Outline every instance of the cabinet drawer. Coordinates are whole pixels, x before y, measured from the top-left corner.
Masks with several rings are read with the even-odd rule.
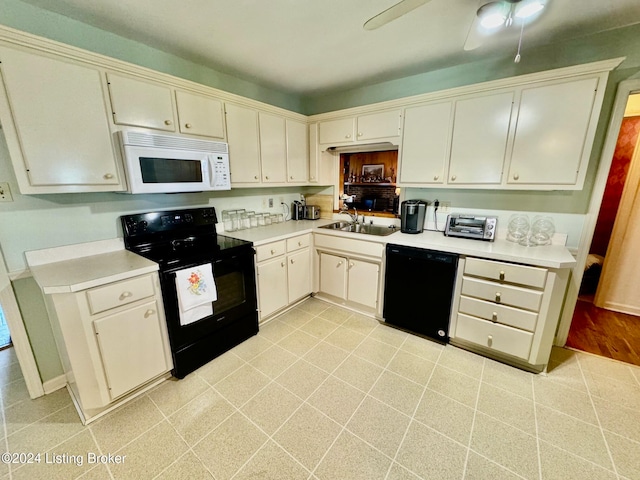
[[[462,294],[468,296],[477,298],[500,304],[508,305],[534,311],[538,311],[544,292],[508,285],[473,278],[463,277]]]
[[[468,297],[460,296],[459,312],[477,317],[494,322],[533,332],[536,326],[538,314],[530,311],[522,310],[507,306]]]
[[[479,319],[462,314],[458,314],[457,319],[457,325],[455,334],[456,338],[468,341],[489,349],[524,359],[528,359],[533,337],[532,333],[526,332],[506,326]]]
[[[310,246],[310,236],[307,234],[287,239],[286,242],[287,248],[287,252],[291,252]]]
[[[103,311],[134,302],[143,298],[153,296],[155,293],[152,276],[147,275],[92,289],[86,292],[90,310],[93,315]]]
[[[547,270],[543,268],[511,264],[473,258],[466,258],[464,273],[470,275],[477,276],[499,281],[524,285],[539,288],[543,288],[546,280]]]
[[[281,240],[283,241],[274,242],[256,247],[256,256],[257,262],[259,262],[285,254],[286,244],[286,240]]]

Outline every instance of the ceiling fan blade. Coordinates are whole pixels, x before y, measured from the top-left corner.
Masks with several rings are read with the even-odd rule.
[[[366,30],[373,30],[381,27],[413,10],[427,3],[432,0],[403,0],[366,21],[362,27]]]
[[[474,50],[482,45],[485,35],[482,34],[480,30],[480,18],[476,15],[470,27],[465,41],[464,48],[465,51],[469,51]]]

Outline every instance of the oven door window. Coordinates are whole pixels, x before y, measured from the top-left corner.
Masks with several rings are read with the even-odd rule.
[[[217,288],[217,299],[213,304],[214,313],[217,315],[228,311],[244,303],[246,299],[245,283],[244,272],[240,271],[230,271],[220,274],[214,274]]]
[[[148,157],[139,157],[140,169],[143,183],[202,183],[203,179],[202,170],[202,162],[198,160],[175,159]]]

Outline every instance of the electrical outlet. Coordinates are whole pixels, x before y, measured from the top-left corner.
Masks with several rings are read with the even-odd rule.
[[[8,183],[0,183],[0,202],[12,202],[13,200]]]
[[[269,208],[273,208],[273,198],[269,198],[268,201],[268,206]]]
[[[439,207],[438,211],[442,213],[448,213],[450,209],[451,205],[451,202],[443,201],[441,201],[439,205]]]

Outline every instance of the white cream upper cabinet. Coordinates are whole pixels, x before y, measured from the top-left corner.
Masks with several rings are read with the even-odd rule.
[[[319,123],[319,140],[320,144],[330,144],[348,142],[354,141],[355,122],[355,118],[344,118],[342,119],[323,121]]]
[[[139,79],[108,73],[107,77],[109,89],[114,123],[118,125],[125,125],[136,126],[173,132],[176,131],[171,88],[166,86]]]
[[[305,183],[310,181],[309,146],[308,128],[306,123],[290,119],[286,119],[286,147],[287,169],[287,181],[290,183]]]
[[[497,185],[501,183],[514,99],[514,91],[504,92],[456,100],[448,179],[448,184],[493,184]]]
[[[6,95],[0,95],[0,117],[21,193],[27,194],[124,190],[124,186],[109,126],[109,115],[106,105],[101,72],[93,67],[23,49],[17,49],[0,46],[1,79]]]
[[[357,128],[355,140],[359,141],[366,140],[372,140],[389,137],[395,137],[400,136],[402,115],[401,110],[394,110],[357,116]]]
[[[256,110],[226,102],[225,107],[226,116],[227,138],[229,146],[229,159],[232,185],[242,183],[261,183],[259,130],[258,125],[258,114]]]
[[[522,92],[507,183],[515,186],[540,185],[581,188],[584,181],[584,174],[591,150],[600,103],[594,108],[599,79],[592,77],[524,88]]]
[[[321,121],[319,124],[319,143],[327,145],[373,140],[385,138],[396,137],[400,136],[402,117],[402,113],[401,109],[393,110],[360,115],[356,117],[343,118],[334,120]]]
[[[453,102],[444,102],[406,108],[404,114],[403,140],[400,149],[400,171],[399,182],[406,183],[442,184],[445,180],[445,175],[448,161],[451,132],[451,122]]]
[[[224,139],[224,122],[223,105],[221,101],[215,98],[184,91],[180,90],[176,90],[176,99],[179,123],[179,129],[181,133],[191,134]]]
[[[286,129],[284,117],[274,115],[263,112],[259,112],[260,149],[262,169],[262,183],[286,183],[287,165]]]

